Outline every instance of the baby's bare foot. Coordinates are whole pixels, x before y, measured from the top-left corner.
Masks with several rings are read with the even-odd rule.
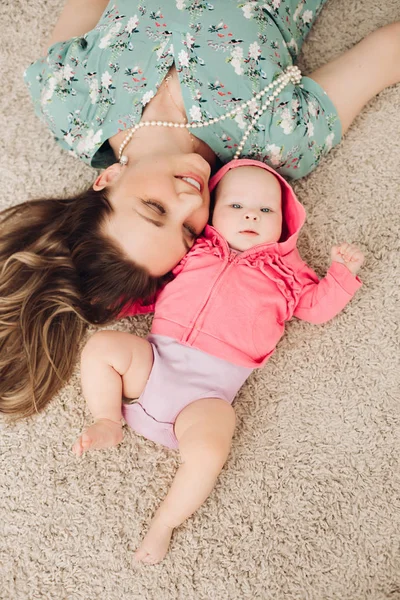
[[[98,419],[89,428],[83,431],[73,446],[72,451],[79,457],[86,451],[90,449],[99,449],[108,448],[117,445],[122,441],[123,437],[122,425],[121,422],[116,422],[106,419]]]
[[[150,564],[155,564],[161,561],[165,556],[168,550],[173,530],[173,528],[166,525],[155,517],[151,523],[148,531],[134,555],[134,561]]]

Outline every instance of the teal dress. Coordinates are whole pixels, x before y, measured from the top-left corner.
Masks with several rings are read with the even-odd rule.
[[[37,114],[49,127],[58,143],[71,154],[96,168],[104,168],[117,161],[107,139],[139,122],[144,107],[156,93],[171,65],[175,62],[187,115],[190,122],[202,121],[221,116],[256,95],[293,63],[311,26],[326,0],[282,0],[254,1],[216,0],[212,3],[199,0],[141,0],[111,0],[94,29],[82,36],[51,45],[46,56],[32,63],[24,74]],[[247,139],[240,155],[265,162],[286,177],[294,179],[305,176],[317,166],[322,156],[341,140],[341,127],[336,109],[322,88],[310,78],[303,77],[300,84],[289,83],[264,112]],[[194,129],[193,133],[209,145],[224,164],[231,160],[257,107],[250,106],[245,112],[206,127]]]

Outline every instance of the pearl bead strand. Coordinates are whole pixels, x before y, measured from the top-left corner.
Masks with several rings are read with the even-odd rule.
[[[277,79],[269,84],[252,98],[219,117],[210,119],[205,121],[186,123],[178,123],[163,121],[143,121],[135,125],[131,128],[121,144],[119,148],[119,161],[122,166],[128,164],[128,157],[122,153],[137,130],[143,127],[155,126],[162,127],[194,129],[209,126],[233,116],[245,110],[255,100],[261,100],[269,90],[275,89],[267,98],[260,108],[256,111],[241,140],[233,158],[235,159],[239,158],[240,154],[251,131],[259,119],[268,107],[285,87],[290,82],[295,85],[300,83],[301,79],[301,73],[297,66],[289,66]]]

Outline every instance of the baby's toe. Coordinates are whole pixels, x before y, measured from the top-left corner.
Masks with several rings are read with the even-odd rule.
[[[140,562],[143,561],[144,558],[148,556],[148,552],[146,550],[142,549],[138,549],[134,554],[134,557],[133,557],[136,562]]]
[[[77,456],[79,457],[81,456],[83,451],[82,448],[81,442],[81,438],[78,438],[78,439],[75,443],[72,448],[72,452]]]
[[[87,450],[92,444],[93,442],[92,436],[87,432],[83,432],[81,438],[81,443],[83,451]]]

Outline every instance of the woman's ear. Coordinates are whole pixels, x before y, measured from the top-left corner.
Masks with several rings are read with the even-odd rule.
[[[122,166],[118,163],[114,163],[105,169],[96,179],[93,185],[93,189],[96,191],[99,191],[109,186],[114,180],[121,172]]]

